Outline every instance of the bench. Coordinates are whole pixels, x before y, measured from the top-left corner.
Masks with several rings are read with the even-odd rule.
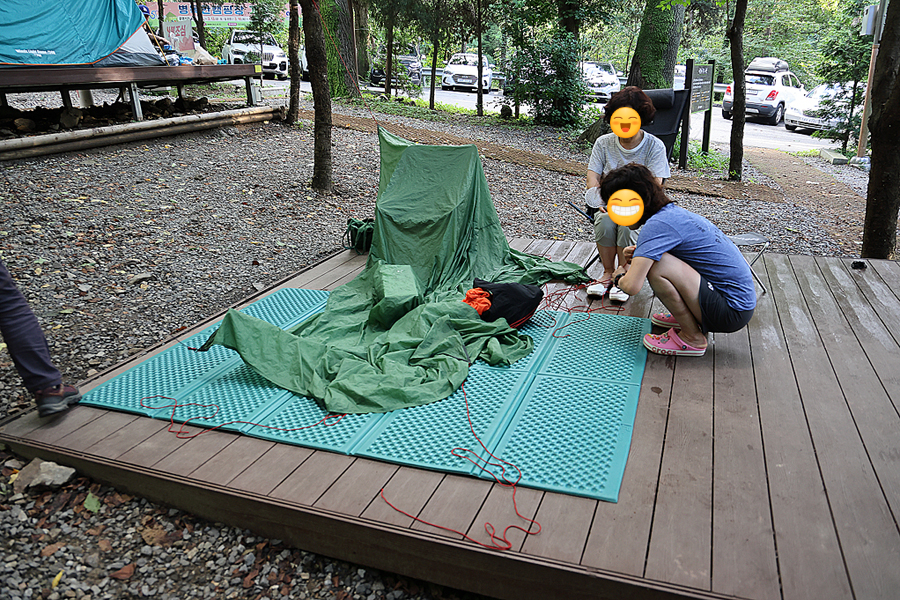
[[[137,89],[173,85],[177,88],[178,96],[182,96],[183,86],[191,84],[240,79],[244,80],[249,105],[253,107],[256,103],[252,93],[251,78],[260,76],[259,65],[239,64],[232,65],[153,66],[147,67],[86,67],[12,68],[0,69],[0,106],[8,106],[7,94],[47,91],[61,91],[63,104],[67,109],[72,107],[69,91],[76,90],[116,88],[128,89],[135,120],[140,121],[143,117]]]

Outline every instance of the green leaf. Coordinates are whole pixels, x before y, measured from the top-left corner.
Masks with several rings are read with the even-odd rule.
[[[96,496],[89,492],[87,497],[84,502],[84,507],[88,510],[92,512],[96,513],[100,510],[101,506],[100,499]]]

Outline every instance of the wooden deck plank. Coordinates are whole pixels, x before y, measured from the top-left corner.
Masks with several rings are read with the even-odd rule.
[[[461,539],[461,534],[446,529],[465,532],[469,530],[476,514],[482,506],[491,488],[491,482],[464,476],[446,475],[417,517],[421,520],[413,523],[412,530],[427,531],[455,539]],[[440,529],[431,525],[438,526],[445,529]]]
[[[522,548],[522,552],[529,555],[539,556],[577,564],[582,560],[587,537],[598,501],[591,499],[552,492],[546,492],[543,496],[540,506],[534,518],[543,525],[540,535],[527,537]]]
[[[350,456],[320,451],[316,451],[276,487],[272,491],[269,496],[273,498],[285,500],[311,506],[338,478],[352,463],[355,459]]]
[[[361,515],[368,506],[375,501],[380,501],[379,493],[399,467],[396,465],[364,458],[357,458],[343,474],[329,488],[313,505],[317,507],[344,514],[355,516]]]
[[[849,299],[856,289],[851,281],[846,289],[833,279],[830,283],[818,269],[814,257],[792,257],[791,262],[797,275],[802,292],[812,314],[818,315],[816,323],[826,351],[831,356],[841,356],[843,360],[833,361],[834,370],[860,437],[868,450],[868,455],[893,515],[900,515],[900,461],[891,458],[889,452],[883,452],[897,443],[900,429],[900,416],[885,389],[885,384],[873,366],[865,347],[859,343],[859,336],[872,341],[876,332],[860,330],[854,333],[845,311],[854,322],[867,307],[861,298],[851,309]],[[894,345],[888,348],[870,348],[873,358],[877,359],[880,354],[886,352],[896,361],[887,368],[897,369],[900,347]],[[881,339],[887,342],[887,333],[875,319],[867,319],[871,325],[878,327]],[[840,303],[836,301],[833,293],[842,299]]]
[[[808,309],[800,286],[793,277],[804,275],[792,269],[788,257],[777,255],[766,258],[770,275],[775,271],[778,284],[773,291],[779,311],[798,382],[830,505],[854,592],[860,598],[890,598],[900,589],[900,570],[894,568],[900,561],[900,537],[858,431],[837,380],[832,364],[822,343],[816,322],[827,323],[834,317],[820,314],[813,318]]]
[[[703,357],[682,357],[676,359],[669,419],[663,451],[663,460],[645,573],[646,577],[706,590],[711,588],[712,467],[713,373],[714,358],[718,353],[714,341]]]
[[[45,425],[49,424],[51,420],[60,423],[74,411],[71,410],[63,414],[62,418],[48,419],[43,419],[39,417],[36,410],[32,410],[18,416],[7,422],[0,425],[0,434],[6,435],[12,437],[25,437],[35,430]]]
[[[503,548],[508,541],[510,550],[519,550],[528,535],[526,531],[538,532],[538,526],[528,521],[534,517],[543,495],[543,491],[521,487],[514,487],[494,483],[485,502],[475,517],[467,535],[471,538],[487,545],[495,544]],[[493,532],[493,540],[488,531],[489,527]]]
[[[155,469],[179,475],[187,476],[237,439],[238,435],[219,431],[207,431],[199,434],[178,447],[153,466]]]
[[[165,426],[155,434],[147,438],[139,445],[127,451],[116,459],[122,462],[143,467],[151,467],[159,462],[186,443],[188,439],[180,439],[173,433],[168,430],[168,423],[160,421]],[[186,430],[189,434],[199,431],[199,428],[187,428]]]
[[[643,576],[659,477],[663,445],[668,417],[675,361],[674,357],[649,354],[640,392],[629,454],[617,504],[600,502],[597,506],[587,543],[582,564],[591,567],[608,569],[637,576]]]
[[[791,359],[772,291],[759,297],[754,317],[748,326],[765,456],[779,572],[784,599],[815,600],[829,597],[846,598],[851,596],[849,582],[820,473]],[[770,289],[783,284],[766,274],[766,261],[760,260],[754,267]]]
[[[766,473],[748,331],[743,329],[731,334],[716,334],[715,344],[713,480],[712,590],[720,593],[763,600],[781,598],[777,567]]]
[[[32,440],[48,444],[54,444],[78,429],[94,421],[108,411],[86,406],[75,406],[58,418],[44,419],[40,427],[30,432],[27,437]]]
[[[841,307],[849,331],[833,330],[830,335],[834,337],[833,344],[829,346],[829,337],[824,337],[829,354],[848,353],[847,361],[838,361],[836,368],[842,389],[849,390],[848,401],[867,448],[877,448],[869,454],[894,515],[900,514],[900,451],[897,434],[900,429],[900,347],[860,291],[841,261],[817,259],[816,262],[828,286],[841,301],[836,303]],[[846,349],[837,337],[848,340]]]
[[[441,473],[406,467],[401,467],[393,475],[383,490],[384,497],[379,496],[371,502],[362,514],[363,518],[404,527],[409,527],[414,523],[414,519],[404,514],[418,515],[445,476]],[[398,509],[391,508],[391,504]]]
[[[295,469],[312,455],[314,451],[308,448],[286,444],[276,444],[246,469],[226,483],[232,488],[243,491],[263,495],[268,495],[292,473]]]
[[[199,466],[189,474],[191,478],[212,483],[229,482],[252,466],[255,461],[273,447],[276,443],[257,438],[246,436],[238,436],[234,441],[230,443],[221,451]]]
[[[348,272],[361,268],[365,263],[367,255],[357,255],[354,250],[347,250],[337,254],[325,261],[317,264],[284,282],[276,289],[281,289],[289,287],[307,289],[329,289],[328,287],[334,280],[344,276]]]
[[[58,443],[76,451],[84,451],[96,444],[140,417],[134,414],[111,411],[104,411],[104,413],[60,439]]]
[[[156,419],[138,418],[91,446],[88,450],[91,454],[113,459],[139,446],[150,437],[158,433],[166,428],[167,423]]]

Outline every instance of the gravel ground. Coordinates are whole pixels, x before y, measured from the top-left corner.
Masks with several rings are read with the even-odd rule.
[[[338,128],[333,131],[335,192],[324,196],[307,188],[312,168],[312,127],[269,123],[219,130],[1,164],[0,253],[43,325],[54,359],[68,381],[80,381],[98,373],[341,249],[346,218],[371,216],[379,177],[376,136]],[[57,491],[14,494],[7,482],[17,459],[3,454],[6,463],[0,483],[0,535],[4,555],[0,565],[0,598],[283,598],[456,598],[473,596],[377,572],[283,546],[279,541],[259,539],[249,532],[206,522],[80,478]],[[592,236],[584,220],[564,203],[569,200],[579,204],[585,179],[485,159],[485,173],[506,234],[517,237],[584,240]],[[774,240],[770,251],[835,256],[842,251],[824,232],[817,214],[791,203],[760,203],[675,194],[680,205],[708,217],[728,233],[757,230]],[[428,122],[383,115],[385,119],[586,162],[586,153],[572,148],[555,130],[538,128],[528,131]],[[31,406],[6,350],[0,350],[0,419]],[[820,160],[806,160],[864,194],[868,175],[851,167],[835,167]],[[17,106],[55,105],[54,96],[16,97]],[[744,176],[757,183],[775,184],[748,166]],[[88,494],[101,500],[97,513],[84,508]],[[336,106],[335,110],[367,117],[371,113]],[[58,588],[49,583],[58,572],[64,573]],[[790,232],[777,224],[792,222]]]

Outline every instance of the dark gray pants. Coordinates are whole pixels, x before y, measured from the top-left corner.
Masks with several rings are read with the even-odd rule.
[[[47,341],[36,317],[12,278],[6,266],[0,260],[0,332],[26,388],[32,392],[62,383],[61,374],[52,362]]]

